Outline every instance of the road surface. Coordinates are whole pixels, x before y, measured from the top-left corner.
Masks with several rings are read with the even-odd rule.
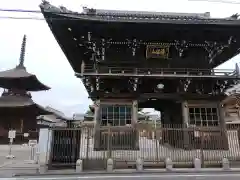
[[[46,176],[47,175],[42,176],[22,177],[10,178],[6,178],[6,180],[58,180],[227,180],[239,180],[240,178],[240,173],[228,172],[230,173],[221,173],[217,172],[215,173],[187,173],[157,174],[129,174],[123,175],[125,174],[119,175],[90,175],[81,175],[83,176],[75,175],[62,175],[50,176],[52,175]]]

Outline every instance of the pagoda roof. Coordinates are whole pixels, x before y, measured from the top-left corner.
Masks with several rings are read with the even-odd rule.
[[[10,89],[14,88],[15,89],[19,89],[28,91],[32,91],[49,90],[50,88],[39,81],[35,74],[28,73],[24,65],[24,61],[26,44],[26,36],[24,35],[23,39],[22,44],[19,63],[15,68],[9,70],[1,71],[0,72],[0,87],[4,88],[5,89]]]
[[[96,21],[119,22],[123,22],[146,23],[162,23],[185,24],[212,24],[217,25],[215,24],[222,25],[240,25],[240,21],[237,14],[232,15],[231,17],[225,18],[211,18],[209,12],[203,13],[180,13],[158,12],[136,11],[127,11],[107,10],[99,9],[83,8],[83,12],[80,13],[69,10],[65,7],[61,6],[62,7],[58,7],[51,5],[48,1],[44,1],[40,6],[41,10],[42,10],[43,14],[48,13],[56,14],[64,18],[78,19]]]
[[[52,114],[52,113],[53,112],[49,111],[42,106],[37,104],[31,99],[31,95],[29,94],[22,95],[14,93],[7,92],[3,92],[2,96],[0,98],[0,114],[6,113],[5,114],[13,113],[14,114],[19,112],[20,113],[33,114],[37,116],[39,115]]]

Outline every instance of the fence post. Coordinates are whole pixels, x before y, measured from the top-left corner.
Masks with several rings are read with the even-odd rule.
[[[48,168],[46,164],[40,164],[39,166],[38,173],[41,174],[45,174],[47,172]]]
[[[200,162],[201,166],[201,167],[199,168],[204,167],[204,134],[202,129],[200,129],[200,135],[201,147],[200,145],[201,149],[200,147],[201,159],[200,158],[201,164]]]
[[[37,152],[36,153],[37,149],[37,146],[32,144],[31,146],[30,144],[30,160],[36,162],[36,158]]]
[[[35,157],[35,162],[36,164],[40,164],[40,154],[39,149],[37,149]]]
[[[83,171],[83,161],[80,159],[78,159],[76,163],[76,172],[79,173]]]
[[[172,171],[173,167],[173,163],[171,159],[169,157],[167,158],[166,158],[165,162],[165,166],[167,171]]]
[[[108,124],[108,128],[107,139],[107,149],[108,155],[107,153],[107,158],[110,159],[112,155],[111,150],[112,146],[111,148],[112,141],[112,137],[111,128],[110,124]]]
[[[136,161],[136,170],[138,171],[142,171],[143,169],[143,160],[139,157]]]
[[[154,137],[155,144],[156,150],[155,148],[156,152],[156,154],[157,164],[159,161],[159,150],[158,146],[159,148],[159,143],[157,139],[157,131],[156,126],[155,124]],[[155,121],[155,123],[156,123],[156,122]]]
[[[200,170],[201,168],[201,160],[199,158],[195,158],[194,161],[194,166],[195,170]]]
[[[88,163],[89,155],[89,150],[90,140],[90,136],[89,138],[90,134],[89,127],[84,127],[87,128],[82,130],[86,131],[85,130],[87,131],[87,141],[86,146],[87,144],[86,151],[86,157]]]
[[[222,166],[223,170],[230,170],[230,164],[228,159],[227,158],[223,158],[222,161]]]
[[[112,172],[113,170],[113,159],[109,158],[107,161],[107,172]]]

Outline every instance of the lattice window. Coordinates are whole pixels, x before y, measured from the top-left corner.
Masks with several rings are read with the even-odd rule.
[[[215,126],[219,125],[219,120],[217,108],[213,108],[195,107],[189,107],[189,122],[191,125],[202,126]]]
[[[127,124],[131,124],[132,114],[132,106],[121,105],[111,106],[113,105],[106,106],[108,105],[103,105],[101,109],[101,121],[100,125],[102,126],[106,126],[109,124],[113,126],[124,126]]]

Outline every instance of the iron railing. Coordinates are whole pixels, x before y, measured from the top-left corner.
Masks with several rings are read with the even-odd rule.
[[[138,158],[143,158],[145,166],[164,166],[164,162],[167,157],[171,158],[175,166],[193,166],[193,161],[196,157],[201,159],[203,166],[220,165],[223,157],[227,158],[232,162],[237,162],[240,158],[240,146],[239,142],[240,132],[238,127],[232,126],[227,128],[213,127],[193,127],[189,128],[173,125],[164,125],[164,127],[154,127],[142,124],[135,127],[108,127],[94,128],[89,126],[85,126],[77,128],[56,128],[52,129],[55,134],[52,145],[49,161],[49,165],[54,166],[65,166],[69,165],[74,166],[77,159],[82,159],[84,164],[83,165],[85,169],[100,169],[105,167],[106,160],[109,158],[113,159],[115,163],[115,168],[128,168],[135,165]]]

